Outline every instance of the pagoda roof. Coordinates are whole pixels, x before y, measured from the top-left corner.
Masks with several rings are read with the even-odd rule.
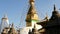
[[[39,25],[43,25],[41,26],[46,27],[57,26],[59,25],[60,27],[60,18],[58,18],[58,19],[46,21],[36,23]]]
[[[55,26],[59,25],[60,27],[60,15],[58,11],[57,12],[56,8],[54,4],[54,9],[52,13],[52,15],[50,19],[45,21],[39,22],[36,24],[42,25],[44,27],[48,27]]]

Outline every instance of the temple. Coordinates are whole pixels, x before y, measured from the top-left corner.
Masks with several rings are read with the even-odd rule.
[[[19,29],[17,29],[15,28],[13,23],[11,25],[9,25],[9,20],[8,20],[8,17],[5,14],[4,17],[2,18],[1,25],[0,25],[0,34],[60,34],[60,27],[59,26],[60,26],[60,15],[58,11],[56,8],[55,3],[53,8],[52,15],[49,19],[47,14],[46,14],[46,17],[43,20],[39,21],[39,20],[36,9],[35,9],[35,3],[34,2],[35,2],[35,0],[29,0],[29,8],[27,13],[25,21],[26,21],[26,26],[24,28],[19,28]],[[40,25],[42,25],[40,26]],[[40,28],[39,27],[40,27]],[[39,28],[39,29],[38,29]]]
[[[46,34],[60,34],[60,26],[59,28],[60,24],[60,15],[55,6],[54,4],[54,7],[51,18],[45,21],[39,22],[36,24],[41,25],[42,25],[43,28],[39,29],[39,31],[43,34],[43,33]]]

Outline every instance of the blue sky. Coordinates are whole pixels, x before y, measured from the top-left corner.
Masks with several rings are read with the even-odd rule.
[[[8,17],[10,24],[13,22],[14,22],[14,25],[17,26],[24,27],[26,23],[25,21],[26,15],[28,11],[29,7],[29,0],[0,0],[0,21],[1,23],[1,19],[4,15],[5,14],[9,15],[8,16]],[[60,7],[60,0],[35,0],[35,8],[36,8],[40,21],[42,18],[43,20],[46,15],[46,11],[50,19],[53,9],[53,5],[55,4],[57,8],[58,11],[60,11],[59,9]]]

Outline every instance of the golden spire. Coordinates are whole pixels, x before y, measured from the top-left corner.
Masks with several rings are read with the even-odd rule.
[[[33,1],[34,3],[34,0],[29,0],[30,5]]]
[[[37,23],[38,19],[38,16],[35,8],[34,1],[35,0],[29,0],[30,5],[26,18],[27,26],[31,26],[32,24],[32,20],[36,21]]]

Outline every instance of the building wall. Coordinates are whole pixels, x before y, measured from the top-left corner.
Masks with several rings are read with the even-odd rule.
[[[45,30],[46,34],[60,34],[60,27],[56,26],[52,27],[50,27],[46,28],[46,32]]]

